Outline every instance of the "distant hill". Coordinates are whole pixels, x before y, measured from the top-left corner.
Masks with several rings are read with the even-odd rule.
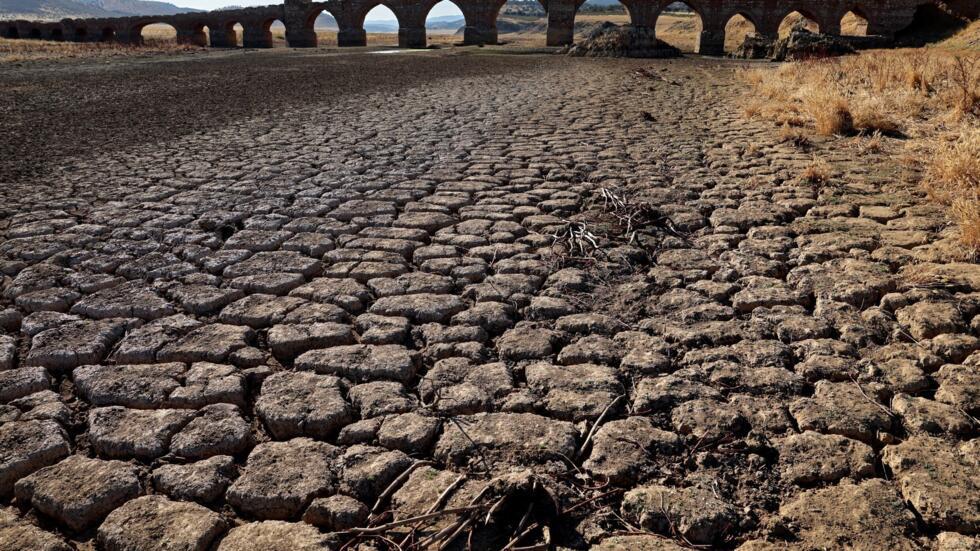
[[[65,18],[98,17],[114,17],[138,15],[170,15],[178,13],[195,12],[200,10],[180,7],[166,2],[143,0],[0,0],[0,19],[18,19],[59,20]]]

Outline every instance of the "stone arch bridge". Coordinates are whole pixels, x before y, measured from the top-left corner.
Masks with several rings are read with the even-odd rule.
[[[277,20],[284,24],[289,47],[315,47],[318,43],[313,23],[319,14],[327,12],[338,21],[338,46],[366,46],[365,17],[377,5],[387,6],[396,15],[399,25],[398,41],[400,47],[421,48],[426,46],[425,19],[438,0],[286,0],[282,5],[172,15],[87,19],[65,19],[59,22],[0,21],[0,36],[8,38],[30,38],[77,41],[117,41],[133,44],[142,43],[141,32],[146,25],[164,23],[176,28],[178,41],[204,46],[235,47],[238,43],[236,24],[243,26],[242,43],[245,48],[267,48],[273,45],[271,26]],[[889,38],[912,23],[919,7],[936,4],[947,11],[968,18],[980,17],[980,0],[685,0],[686,4],[700,16],[702,23],[697,52],[708,55],[723,55],[726,23],[738,14],[748,19],[762,36],[775,36],[782,19],[796,11],[817,23],[822,34],[840,34],[840,23],[845,14],[851,11],[868,21],[868,34]],[[497,42],[496,19],[506,0],[451,0],[462,11],[465,21],[464,44],[492,44]],[[573,39],[575,15],[585,0],[540,0],[548,15],[547,44],[553,46],[570,44]],[[633,25],[654,28],[658,17],[673,0],[620,0],[626,7]]]

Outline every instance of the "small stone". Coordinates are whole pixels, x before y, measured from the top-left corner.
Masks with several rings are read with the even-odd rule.
[[[39,420],[40,421],[17,421],[0,424],[0,497],[7,497],[13,493],[15,483],[22,478],[42,468],[53,464],[68,456],[70,452],[69,442],[63,429],[56,422]]]
[[[241,326],[221,324],[209,324],[193,330],[189,333],[174,343],[165,346],[158,352],[158,360],[165,362],[196,362],[200,361],[222,363],[238,350],[247,347],[254,339],[254,333],[250,328]]]
[[[342,308],[352,314],[361,313],[372,298],[370,290],[363,284],[353,279],[341,278],[316,278],[309,283],[296,288],[290,292],[290,296],[302,298],[310,301],[335,305]]]
[[[464,435],[455,424],[447,425],[437,443],[434,452],[435,458],[457,465],[482,462],[481,456],[494,463],[509,464],[534,464],[565,455],[571,457],[575,453],[578,433],[570,422],[557,421],[529,413],[491,413],[465,416],[459,418],[468,436]]]
[[[261,519],[283,519],[297,516],[307,507],[314,497],[327,495],[335,491],[336,475],[334,464],[338,451],[334,446],[306,438],[296,438],[285,442],[268,442],[257,445],[250,453],[245,467],[240,477],[229,488],[226,494],[227,501],[238,510]]]
[[[543,362],[539,362],[526,367],[525,374],[529,389],[543,397],[545,409],[550,413],[560,419],[576,422],[586,419],[595,419],[620,395],[625,393],[614,368],[590,364],[558,366]]]
[[[0,371],[0,403],[6,403],[34,393],[49,389],[51,385],[51,378],[43,367],[24,367],[24,368],[5,370]]]
[[[398,449],[408,453],[427,454],[434,442],[441,425],[439,419],[410,412],[386,418],[382,424],[377,434],[378,440],[381,445],[390,449]]]
[[[232,455],[245,451],[251,440],[250,426],[242,417],[238,407],[231,404],[211,404],[197,411],[195,417],[174,435],[170,443],[170,454],[186,459],[199,459],[216,455]]]
[[[956,304],[948,302],[941,302],[924,301],[898,309],[895,313],[896,320],[917,340],[929,339],[945,333],[960,333],[965,330],[966,324],[961,313]]]
[[[365,525],[370,511],[364,503],[347,496],[337,495],[331,497],[315,499],[303,515],[303,521],[330,532],[341,531]]]
[[[490,334],[498,334],[508,329],[514,324],[513,314],[514,308],[507,304],[496,302],[481,302],[473,305],[468,309],[454,316],[450,322],[454,325],[474,325],[482,327]]]
[[[624,323],[609,316],[596,313],[583,313],[564,316],[557,320],[555,326],[556,330],[569,333],[586,335],[597,334],[610,336],[622,330],[627,328]]]
[[[937,551],[980,551],[980,538],[967,536],[953,532],[942,532],[936,538],[936,544],[934,548]]]
[[[409,395],[402,384],[395,382],[379,382],[365,383],[352,387],[349,393],[349,399],[359,411],[362,418],[369,418],[382,415],[402,413],[410,411],[417,407],[417,400]]]
[[[735,528],[738,520],[737,512],[733,505],[719,498],[710,490],[697,487],[679,488],[671,488],[657,485],[639,487],[626,493],[623,499],[622,510],[624,517],[644,529],[665,533],[676,532],[692,543],[707,544],[720,541]]]
[[[174,290],[171,295],[187,313],[198,315],[213,315],[229,304],[244,297],[244,293],[241,289],[216,287],[209,285],[187,285]]]
[[[337,323],[308,323],[306,324],[282,324],[272,327],[268,332],[268,339],[269,345],[274,355],[281,360],[290,360],[303,353],[315,349],[322,349],[337,346],[354,344],[356,341],[351,326]]]
[[[634,398],[634,410],[638,412],[662,411],[670,409],[680,403],[696,399],[721,399],[721,394],[709,386],[675,375],[668,375],[659,377],[648,377],[640,379]]]
[[[685,402],[674,408],[671,413],[671,419],[674,428],[678,433],[695,437],[698,441],[713,442],[726,438],[731,438],[743,435],[751,428],[747,420],[743,417],[738,409],[726,403],[710,399],[699,399]]]
[[[253,551],[261,549],[263,551],[322,551],[334,548],[328,535],[322,533],[315,527],[302,522],[264,521],[247,523],[231,529],[217,547],[217,551]]]
[[[916,520],[912,512],[906,508],[902,498],[890,483],[881,479],[869,479],[857,485],[845,482],[823,489],[807,491],[789,503],[780,507],[779,514],[783,521],[791,526],[800,543],[811,549],[852,549],[912,551],[920,549],[920,545],[913,539],[916,529]]]
[[[68,371],[80,365],[95,364],[103,360],[114,343],[122,337],[125,331],[125,324],[109,320],[102,321],[71,321],[50,329],[46,329],[35,335],[31,341],[31,348],[26,359],[27,366],[42,366],[59,373]]]
[[[169,401],[174,407],[193,408],[199,408],[209,404],[224,403],[245,406],[245,378],[239,369],[234,366],[207,362],[196,362],[185,373],[183,377],[184,386],[176,388],[170,393]]]
[[[448,322],[452,316],[467,309],[466,303],[459,297],[455,295],[421,293],[410,295],[385,297],[377,299],[369,309],[370,313],[387,316],[398,316],[407,318],[417,324],[432,322]]]
[[[342,468],[340,485],[342,493],[354,496],[364,502],[373,503],[380,493],[397,477],[410,467],[414,461],[401,451],[361,445],[355,445],[348,448],[340,459],[340,463]]]
[[[163,465],[154,470],[151,476],[154,488],[158,491],[164,493],[174,499],[186,501],[195,501],[203,503],[210,503],[220,498],[231,483],[231,476],[234,471],[234,462],[231,456],[215,456],[205,460],[183,465],[173,464]]]
[[[282,322],[285,317],[293,310],[305,303],[303,299],[292,297],[283,297],[272,295],[252,294],[230,304],[223,309],[219,317],[221,322],[233,325],[246,325],[255,329],[265,328]]]
[[[341,394],[341,381],[337,377],[304,372],[280,372],[272,375],[263,382],[261,393],[255,405],[256,412],[275,439],[286,439],[298,436],[310,436],[324,439],[334,434],[353,419],[351,409]]]
[[[504,333],[497,341],[497,348],[501,358],[508,361],[516,361],[546,358],[554,353],[554,345],[557,340],[557,335],[551,330],[519,326]]]
[[[96,319],[119,318],[138,318],[146,320],[154,320],[174,313],[174,309],[171,303],[160,297],[150,289],[146,287],[144,282],[134,281],[104,289],[88,296],[75,303],[71,310],[72,314],[81,315]]]
[[[615,366],[619,364],[624,352],[616,342],[607,337],[599,335],[588,335],[563,348],[557,357],[557,362],[564,365],[595,363]]]
[[[912,433],[930,433],[936,435],[948,434],[956,436],[966,436],[976,429],[974,421],[968,416],[955,407],[950,405],[920,397],[915,397],[899,393],[892,399],[892,407],[902,418],[903,425]]]
[[[980,532],[980,480],[977,476],[977,456],[968,457],[959,449],[938,438],[927,436],[913,436],[900,444],[885,447],[882,453],[882,462],[891,469],[904,497],[927,524],[935,528],[970,534]]]
[[[17,482],[15,486],[15,492],[18,500],[32,505],[35,509],[74,531],[80,531],[97,523],[113,510],[141,493],[141,487],[136,468],[124,462],[93,459],[78,455],[73,455],[56,464],[42,469]]]
[[[826,381],[816,383],[814,397],[798,399],[790,405],[790,412],[796,420],[801,430],[812,430],[828,434],[837,434],[862,441],[870,445],[875,443],[879,431],[889,432],[892,428],[892,419],[883,406],[861,391],[856,383],[834,383]]]
[[[811,431],[807,431],[801,434],[789,436],[778,444],[780,473],[783,480],[793,484],[805,486],[821,482],[835,482],[845,477],[856,481],[874,475],[874,450],[866,444],[837,435],[825,435]]]
[[[598,545],[592,547],[592,551],[682,551],[689,548],[681,546],[662,536],[652,535],[624,535],[622,536],[614,536],[603,539]]]
[[[15,509],[9,508],[0,508],[0,540],[5,551],[72,551],[70,547],[61,538],[34,525],[24,520],[19,519]]]
[[[939,382],[939,387],[935,394],[935,400],[962,409],[971,415],[980,415],[980,371],[976,366],[966,365],[948,364],[943,366],[936,372],[935,377]]]
[[[186,367],[180,363],[166,363],[149,365],[87,365],[75,369],[72,375],[75,383],[81,395],[94,406],[120,405],[132,408],[147,409],[162,407],[166,405],[172,392],[180,387],[179,379],[183,377]]]
[[[123,364],[154,363],[157,357],[157,353],[166,345],[175,341],[192,330],[200,327],[202,323],[193,318],[181,314],[155,320],[140,327],[128,332],[116,348],[113,358],[116,363]]]
[[[17,351],[17,342],[13,337],[0,334],[0,371],[9,370],[14,368]]]
[[[358,381],[371,381],[382,379],[401,381],[408,381],[415,375],[417,354],[400,345],[350,345],[306,352],[297,358],[294,364],[297,370],[315,371],[316,373],[342,376]]]
[[[193,412],[186,410],[165,409],[149,410],[130,409],[118,406],[93,408],[88,414],[89,438],[96,452],[105,457],[115,458],[152,460],[167,453],[172,436],[193,418]]]
[[[98,530],[98,541],[106,551],[141,551],[166,550],[207,551],[218,536],[226,530],[226,522],[216,513],[199,505],[186,502],[172,501],[162,496],[144,496],[128,502],[109,514]]]
[[[588,470],[606,477],[611,484],[628,487],[635,481],[643,478],[653,467],[652,458],[680,452],[683,440],[676,434],[656,428],[650,419],[643,417],[630,417],[623,420],[615,420],[604,424],[594,435],[591,454],[583,466]]]
[[[224,268],[221,275],[225,278],[236,278],[250,275],[280,273],[296,273],[308,277],[312,277],[322,272],[323,266],[321,262],[293,251],[272,251],[268,252],[260,252],[242,261]]]

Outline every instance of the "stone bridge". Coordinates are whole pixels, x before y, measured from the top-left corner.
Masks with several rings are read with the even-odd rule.
[[[421,48],[426,46],[425,20],[429,12],[440,0],[328,0],[324,2],[305,0],[286,0],[282,5],[172,15],[90,19],[66,19],[59,22],[0,21],[2,37],[81,41],[115,41],[140,45],[142,29],[151,24],[163,23],[175,27],[178,41],[202,46],[233,47],[238,46],[236,23],[243,28],[241,43],[245,48],[270,48],[273,44],[271,25],[278,20],[284,24],[289,47],[316,47],[318,42],[313,22],[325,11],[338,21],[338,46],[366,46],[365,16],[377,5],[387,6],[396,16],[399,24],[398,41],[400,47]],[[797,11],[817,23],[822,34],[840,34],[842,18],[850,11],[868,21],[868,35],[891,37],[911,24],[921,6],[937,5],[950,12],[968,18],[980,17],[980,0],[781,0],[687,0],[686,4],[701,17],[702,26],[697,52],[708,55],[723,55],[726,23],[739,14],[754,24],[757,34],[775,37],[779,25],[787,15]],[[506,0],[453,0],[465,17],[464,44],[493,44],[497,42],[496,19]],[[573,40],[575,15],[585,0],[540,0],[548,15],[547,44],[551,46],[570,44]],[[658,17],[673,0],[622,0],[634,26],[654,28]]]

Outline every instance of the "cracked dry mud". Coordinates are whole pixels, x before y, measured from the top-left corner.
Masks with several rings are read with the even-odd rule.
[[[808,153],[778,140],[772,127],[742,119],[735,63],[693,59],[664,62],[500,56],[482,77],[479,58],[443,56],[444,72],[393,93],[375,89],[312,101],[275,116],[258,112],[188,134],[52,160],[45,179],[18,181],[3,188],[3,293],[0,326],[0,549],[34,550],[381,549],[439,541],[454,549],[532,548],[663,550],[699,545],[725,549],[977,549],[980,526],[980,453],[976,415],[980,414],[980,266],[953,262],[942,211],[928,204],[893,158],[818,142]],[[829,162],[837,176],[820,186],[798,178],[815,157]],[[624,229],[616,198],[645,207],[631,229]],[[355,63],[419,64],[414,53],[396,60],[355,56]],[[291,54],[280,51],[255,58],[260,74]],[[440,511],[427,521],[397,522]]]

